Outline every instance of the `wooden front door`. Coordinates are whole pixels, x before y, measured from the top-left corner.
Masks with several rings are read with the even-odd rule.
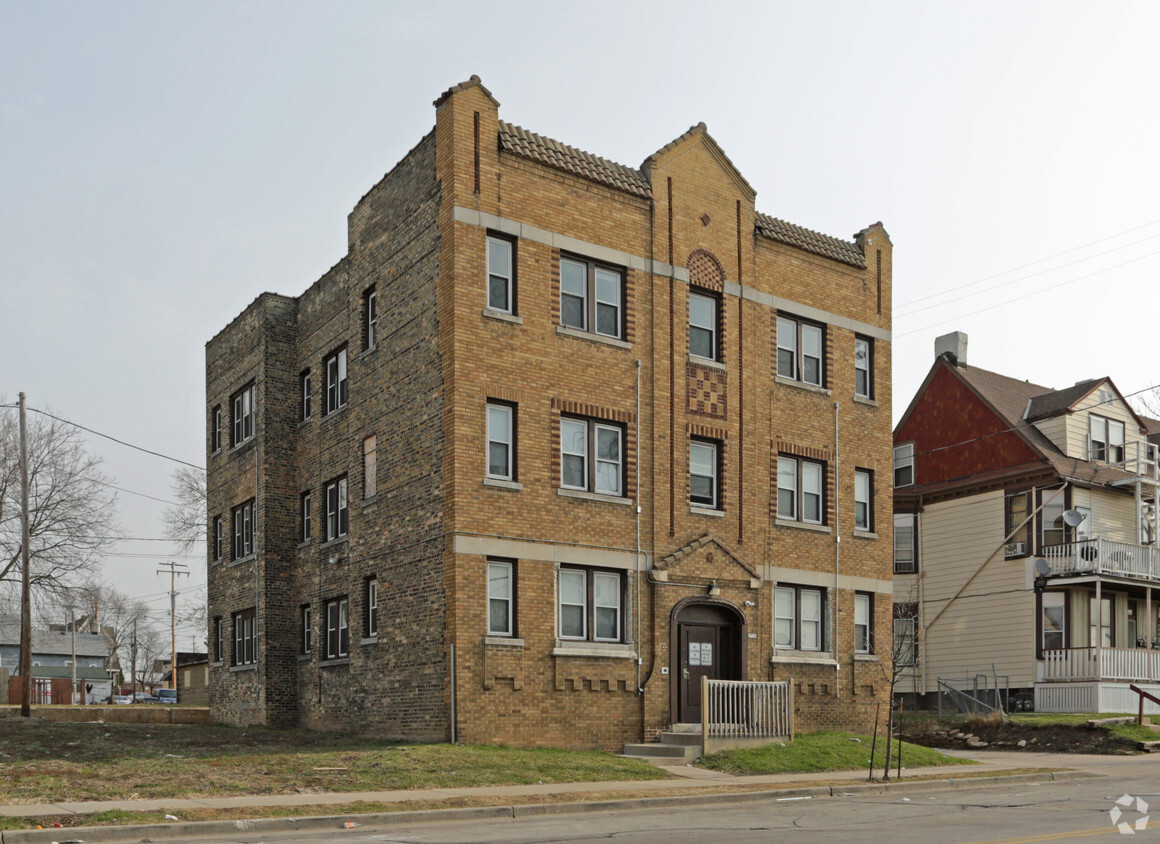
[[[701,678],[720,679],[722,661],[720,628],[716,626],[695,624],[680,624],[679,635],[678,720],[682,723],[700,723],[702,715]]]

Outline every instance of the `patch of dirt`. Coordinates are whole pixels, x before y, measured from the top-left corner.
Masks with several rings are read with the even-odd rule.
[[[954,724],[931,720],[903,723],[902,734],[904,740],[930,747],[944,749],[979,749],[985,748],[1018,751],[1095,754],[1137,754],[1136,741],[1116,735],[1104,727],[1081,725],[1040,725],[978,721]]]

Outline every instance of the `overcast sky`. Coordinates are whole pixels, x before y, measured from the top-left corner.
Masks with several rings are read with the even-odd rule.
[[[1051,2],[902,3],[508,2],[503,4],[348,2],[0,2],[0,314],[0,396],[26,392],[30,403],[132,444],[204,465],[204,343],[264,290],[297,296],[345,254],[346,216],[356,201],[434,125],[433,99],[476,72],[501,104],[501,119],[632,166],[701,120],[757,192],[758,210],[842,238],[880,219],[894,240],[894,416],[901,414],[930,366],[934,336],[959,328],[970,335],[970,363],[1057,388],[1105,374],[1128,394],[1158,381],[1157,271],[1160,266],[1160,121],[1155,34],[1160,28],[1160,4]],[[174,463],[90,437],[118,486],[122,534],[143,539],[161,537],[160,514],[167,497]],[[107,560],[107,577],[166,615],[168,580],[154,574],[159,562],[182,559],[163,541],[122,542]],[[204,595],[204,554],[192,557],[181,600]]]

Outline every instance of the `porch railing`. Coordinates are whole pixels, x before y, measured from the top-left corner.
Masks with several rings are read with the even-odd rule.
[[[1102,647],[1043,650],[1044,671],[1043,680],[1048,681],[1093,680],[1141,681],[1160,679],[1160,650]]]
[[[702,676],[702,731],[706,753],[710,752],[709,747],[715,740],[755,740],[793,737],[791,681],[771,682],[715,680]]]
[[[1149,580],[1160,580],[1160,549],[1098,538],[1043,547],[1043,556],[1050,567],[1052,575],[1079,574],[1109,574]]]
[[[1112,464],[1116,467],[1141,477],[1160,479],[1160,461],[1158,457],[1160,452],[1155,444],[1142,441],[1135,441],[1124,444],[1123,460]]]

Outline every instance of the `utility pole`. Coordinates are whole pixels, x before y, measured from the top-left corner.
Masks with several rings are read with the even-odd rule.
[[[30,717],[32,691],[31,664],[31,613],[30,590],[30,538],[27,439],[26,406],[26,395],[21,391],[19,398],[20,468],[21,492],[21,527],[22,537],[21,548],[22,562],[20,670],[21,680],[21,717]]]
[[[136,703],[136,692],[137,674],[136,670],[138,642],[137,639],[137,630],[138,620],[134,617],[133,624],[133,638],[131,648],[131,694],[133,703]]]
[[[189,576],[189,571],[179,571],[178,568],[186,568],[186,564],[181,564],[170,561],[157,570],[157,574],[169,573],[171,577],[171,588],[170,592],[171,604],[171,645],[172,657],[170,677],[170,689],[176,689],[176,674],[177,660],[175,614],[176,601],[177,593],[175,589],[176,576],[181,575]]]

